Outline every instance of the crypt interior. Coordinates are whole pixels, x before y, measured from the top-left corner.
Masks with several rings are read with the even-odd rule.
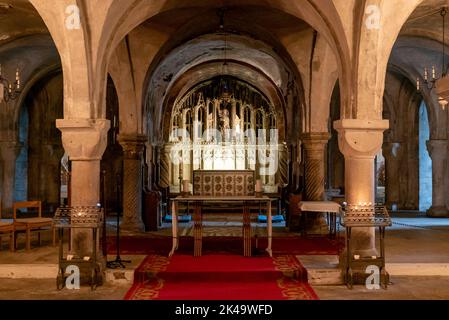
[[[206,299],[209,291],[183,290],[198,281],[215,287],[214,279],[236,274],[228,293],[211,288],[209,294],[218,299],[449,299],[449,164],[448,160],[449,102],[448,0],[220,0],[134,0],[6,0],[0,2],[0,299]],[[95,290],[58,291],[54,279],[62,279],[60,265],[77,259],[94,262],[95,276],[102,285]],[[254,277],[265,262],[283,279],[275,290],[268,284],[264,295],[246,283],[244,271],[234,266],[250,264],[255,261]],[[62,214],[69,212],[97,212],[95,236]],[[380,266],[380,279],[388,284],[388,290],[370,290],[365,287],[367,266]],[[362,209],[381,214],[367,225],[349,226],[351,212]],[[151,281],[135,282],[151,269],[167,284],[156,289]],[[282,271],[292,267],[307,271],[305,277],[291,279]],[[354,289],[347,290],[348,268],[354,263],[354,280]],[[87,262],[81,270],[82,283],[91,281]],[[109,264],[121,253],[130,263]],[[210,279],[190,275],[186,271],[211,274]],[[67,245],[69,258],[61,258],[59,248]],[[323,210],[308,210],[307,205],[316,205]]]

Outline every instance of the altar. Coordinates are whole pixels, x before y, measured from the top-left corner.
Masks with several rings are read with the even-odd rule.
[[[193,173],[193,195],[187,194],[176,197],[172,199],[172,229],[173,243],[170,255],[173,255],[178,247],[178,224],[179,204],[183,203],[193,207],[194,235],[194,256],[202,256],[203,221],[204,207],[219,206],[224,204],[235,207],[236,211],[243,215],[243,224],[242,228],[243,240],[243,250],[244,256],[251,256],[251,206],[264,204],[266,206],[267,218],[267,227],[268,245],[266,251],[271,257],[272,253],[271,247],[272,241],[272,215],[271,204],[272,198],[255,192],[255,175],[254,171],[248,170],[195,170]],[[240,212],[236,209],[239,208]]]
[[[173,238],[172,249],[169,256],[173,255],[177,249],[179,244],[178,229],[178,223],[177,219],[178,215],[178,207],[179,203],[188,203],[193,204],[194,212],[193,218],[194,224],[194,256],[202,256],[203,220],[203,205],[206,204],[228,203],[229,204],[238,205],[243,208],[242,212],[243,218],[243,248],[244,256],[251,257],[251,236],[251,219],[250,204],[259,204],[264,203],[267,208],[267,225],[268,245],[265,251],[272,257],[272,222],[271,203],[272,199],[266,196],[223,196],[219,197],[211,196],[178,196],[172,200],[172,236]]]

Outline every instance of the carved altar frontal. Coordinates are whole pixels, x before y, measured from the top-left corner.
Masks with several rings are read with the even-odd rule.
[[[218,197],[225,196],[253,196],[255,193],[255,172],[251,170],[221,170],[223,171],[215,170],[195,170],[193,173],[193,192],[195,196],[214,196]]]

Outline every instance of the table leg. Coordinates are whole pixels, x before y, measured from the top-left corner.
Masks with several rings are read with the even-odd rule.
[[[194,206],[194,217],[193,215],[194,223],[194,257],[198,257],[202,255],[202,209],[201,205],[198,201]]]
[[[271,201],[268,201],[267,220],[267,226],[268,242],[268,246],[266,250],[271,258],[272,256],[272,214]]]
[[[172,201],[172,249],[169,254],[169,257],[173,256],[174,252],[177,250],[178,246],[178,237],[177,218],[177,203],[176,201]]]
[[[244,256],[246,257],[250,257],[251,255],[252,248],[251,243],[251,217],[249,208],[247,203],[244,204],[243,215],[243,232],[244,252]]]

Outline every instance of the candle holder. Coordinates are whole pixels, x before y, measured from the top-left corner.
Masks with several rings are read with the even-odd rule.
[[[256,180],[255,189],[255,194],[257,198],[262,197],[263,193],[262,181],[259,179]]]
[[[189,180],[184,180],[183,179],[182,184],[181,196],[186,197],[190,195],[189,184]]]

